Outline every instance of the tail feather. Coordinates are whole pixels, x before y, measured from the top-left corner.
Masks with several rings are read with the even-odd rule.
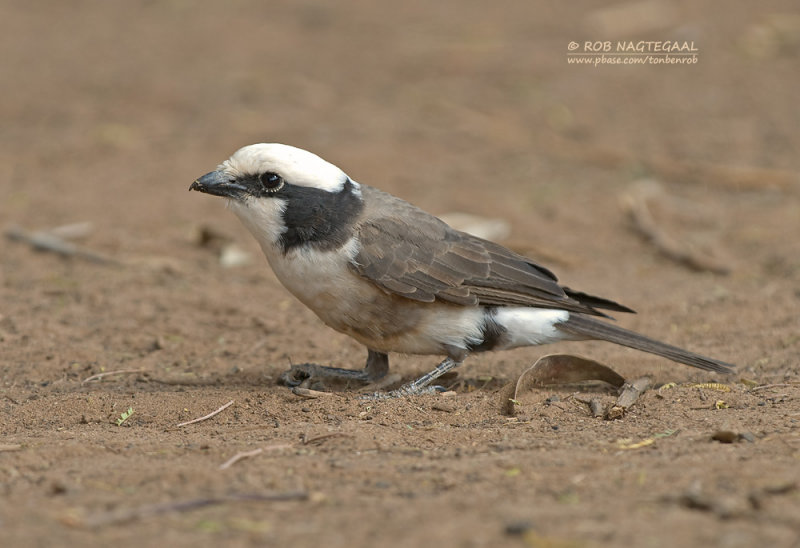
[[[567,287],[563,287],[564,292],[571,298],[576,300],[582,304],[589,306],[591,308],[608,310],[629,313],[636,313],[633,309],[611,300],[574,290]]]
[[[735,370],[735,365],[699,355],[691,352],[647,337],[626,329],[612,325],[591,317],[575,314],[570,314],[569,318],[555,326],[561,331],[587,339],[603,340],[638,350],[664,357],[673,361],[706,370],[729,374]]]

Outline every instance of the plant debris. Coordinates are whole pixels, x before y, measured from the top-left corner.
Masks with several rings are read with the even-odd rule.
[[[219,470],[225,470],[240,460],[256,456],[263,452],[295,447],[293,444],[277,444],[273,445],[248,451],[239,452],[219,466]]]
[[[648,377],[641,377],[629,382],[625,382],[620,390],[620,394],[615,404],[609,410],[606,414],[606,418],[610,420],[618,419],[623,417],[625,413],[652,384],[652,380]]]
[[[608,367],[597,362],[576,356],[564,354],[553,354],[541,357],[536,363],[521,374],[517,381],[501,392],[503,396],[502,402],[504,414],[512,416],[516,415],[516,408],[520,403],[520,396],[536,387],[571,384],[587,381],[601,381],[619,389],[625,384],[625,379]]]
[[[104,377],[114,375],[118,375],[136,373],[143,373],[146,371],[142,369],[122,369],[124,370],[119,370],[104,372],[99,373],[86,378],[80,382],[84,384],[88,382],[98,380]]]
[[[5,234],[9,240],[26,243],[36,250],[55,253],[64,257],[74,257],[98,264],[119,265],[119,261],[109,256],[90,250],[67,241],[64,239],[75,235],[68,230],[63,230],[64,227],[57,227],[51,230],[33,231],[28,231],[17,225],[12,225],[6,229]]]
[[[622,197],[622,205],[631,220],[632,228],[655,246],[660,253],[670,259],[698,271],[707,271],[718,274],[728,274],[731,270],[729,266],[714,258],[706,251],[694,249],[688,242],[682,241],[674,237],[658,225],[650,210],[649,201],[653,199],[653,193],[649,185],[640,183]]]
[[[235,400],[231,400],[214,411],[202,417],[188,421],[180,423],[175,426],[180,427],[200,422],[208,419],[218,414],[225,409],[233,404]]]
[[[291,391],[293,394],[306,399],[316,399],[321,397],[330,396],[333,394],[329,392],[320,391],[302,387],[293,387]]]
[[[156,504],[148,504],[130,509],[126,508],[93,514],[82,520],[65,520],[69,525],[82,527],[95,528],[111,525],[115,525],[154,516],[172,513],[181,513],[209,506],[235,502],[298,501],[308,500],[309,496],[306,491],[288,491],[290,492],[269,493],[235,494],[216,497],[183,500]]]
[[[130,406],[125,412],[121,413],[120,417],[116,420],[117,427],[118,426],[120,426],[126,422],[134,413],[134,409]]]

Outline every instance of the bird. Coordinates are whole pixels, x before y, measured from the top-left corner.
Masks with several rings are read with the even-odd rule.
[[[189,189],[224,198],[228,207],[256,239],[274,273],[283,286],[331,328],[351,337],[367,348],[367,361],[362,370],[310,364],[295,364],[280,377],[287,386],[296,386],[310,379],[343,379],[371,383],[388,375],[390,353],[439,356],[443,358],[432,371],[389,392],[376,393],[375,397],[401,397],[427,393],[439,388],[431,383],[473,354],[567,341],[600,340],[628,347],[711,372],[732,373],[734,365],[685,350],[613,324],[607,312],[634,313],[632,309],[614,301],[562,286],[553,271],[499,244],[454,229],[435,216],[391,194],[355,181],[337,166],[308,151],[280,143],[260,143],[241,147],[215,169],[192,182]]]

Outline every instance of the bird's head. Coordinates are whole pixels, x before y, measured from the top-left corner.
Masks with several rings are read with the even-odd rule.
[[[272,143],[261,143],[241,148],[215,170],[195,180],[188,189],[227,198],[229,206],[262,245],[261,247],[278,245],[285,252],[294,247],[309,244],[318,247],[340,246],[345,235],[343,230],[350,226],[363,207],[360,186],[349,178],[341,169],[310,152],[287,145]]]

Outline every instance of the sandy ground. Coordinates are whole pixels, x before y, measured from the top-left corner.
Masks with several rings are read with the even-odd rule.
[[[369,2],[171,2],[6,2],[0,39],[0,228],[48,229],[73,223],[92,223],[88,235],[74,243],[117,261],[114,265],[59,257],[4,238],[0,242],[0,530],[6,546],[102,545],[451,546],[797,546],[800,541],[800,335],[799,71],[800,15],[795,2],[721,4],[652,0],[643,17],[634,5],[609,12],[607,3],[587,1],[558,4],[447,2],[379,6]],[[186,191],[190,183],[242,145],[274,140],[309,148],[344,168],[354,179],[388,190],[437,214],[460,211],[509,221],[513,233],[505,242],[553,268],[567,285],[621,301],[640,313],[619,318],[620,324],[738,365],[737,375],[726,379],[605,343],[576,343],[472,357],[448,382],[457,394],[380,402],[359,401],[355,388],[306,401],[275,382],[289,364],[310,361],[360,368],[366,352],[352,341],[329,330],[279,286],[251,238],[218,199]],[[592,417],[584,399],[613,403],[612,393],[585,387],[539,389],[524,395],[515,418],[502,415],[503,388],[545,353],[576,353],[609,365],[628,379],[650,374],[655,385],[619,421]],[[664,40],[694,41],[699,62],[689,65],[569,65],[568,43]],[[695,270],[665,257],[635,232],[620,203],[646,179],[660,185],[650,204],[659,229],[731,270],[727,275]],[[198,245],[201,229],[220,235],[252,258],[245,266],[223,267],[215,245]],[[408,380],[434,366],[431,358],[394,356],[391,369]],[[233,404],[209,420],[179,428],[176,424],[205,415],[231,400]],[[719,431],[733,432],[733,444],[711,439]],[[258,453],[219,469],[239,452]],[[82,383],[95,373],[129,371]]]

